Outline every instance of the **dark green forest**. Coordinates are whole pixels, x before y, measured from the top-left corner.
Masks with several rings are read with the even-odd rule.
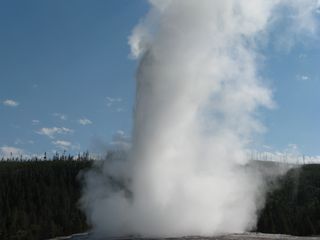
[[[79,209],[78,201],[81,193],[81,183],[79,174],[92,166],[93,161],[86,154],[74,160],[72,156],[56,156],[51,160],[35,159],[26,161],[21,159],[1,159],[0,164],[0,239],[29,239],[44,239],[52,237],[87,231],[90,227],[86,223],[85,216]],[[320,235],[320,165],[312,164],[289,170],[285,175],[270,182],[265,207],[260,213],[256,231],[268,233],[283,233],[295,235]]]
[[[55,236],[68,235],[74,233],[86,231],[88,228],[84,214],[78,209],[78,200],[80,197],[80,182],[77,177],[80,171],[89,168],[93,162],[85,157],[75,160],[71,157],[58,156],[51,160],[37,160],[21,161],[17,159],[3,160],[0,163],[0,239],[44,239]]]
[[[307,235],[320,235],[320,164],[308,164],[300,167],[289,170],[286,174],[275,181],[270,183],[269,190],[267,196],[265,208],[261,211],[256,231],[268,233],[279,233],[304,236]]]

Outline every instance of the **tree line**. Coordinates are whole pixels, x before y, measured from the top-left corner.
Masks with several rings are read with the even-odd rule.
[[[267,195],[265,207],[260,214],[257,226],[257,231],[268,233],[278,233],[303,236],[310,235],[320,235],[320,164],[307,164],[290,170],[283,176],[277,180],[270,183],[273,186],[269,186],[270,190]]]
[[[90,227],[86,222],[85,216],[79,209],[78,201],[81,195],[81,182],[78,177],[80,173],[90,168],[94,160],[90,159],[88,153],[75,158],[68,156],[55,156],[51,159],[35,159],[27,161],[19,159],[3,159],[0,163],[0,239],[18,240],[23,239],[46,239],[52,237],[87,231]],[[265,208],[261,210],[255,231],[269,233],[279,233],[295,235],[320,235],[320,164],[310,164],[289,170],[286,174],[273,181],[269,182],[269,190],[267,194]]]
[[[84,214],[78,209],[78,201],[80,197],[80,183],[77,177],[80,171],[87,169],[91,166],[92,160],[85,158],[74,160],[70,157],[61,157],[48,160],[40,160],[36,159],[29,161],[16,161],[16,159],[8,159],[0,162],[0,239],[45,239],[51,237],[71,234],[88,230]]]

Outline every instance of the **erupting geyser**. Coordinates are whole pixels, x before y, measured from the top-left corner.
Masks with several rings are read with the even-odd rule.
[[[126,160],[117,159],[103,164],[101,172],[94,171],[88,172],[82,203],[89,220],[98,233],[115,236],[133,234],[152,236],[208,235],[248,231],[255,226],[258,211],[263,205],[263,183],[261,178],[243,166],[247,162],[246,153],[253,134],[263,131],[263,127],[256,118],[255,113],[259,107],[272,107],[271,91],[263,84],[262,78],[258,76],[258,63],[260,58],[256,45],[266,38],[269,26],[278,19],[276,15],[278,7],[287,7],[296,18],[297,32],[312,26],[302,23],[312,18],[311,8],[316,1],[260,0],[249,1],[229,0],[152,0],[150,12],[135,28],[129,40],[133,56],[140,61],[137,77],[137,87],[132,144]],[[115,188],[109,181],[111,177],[127,187]]]

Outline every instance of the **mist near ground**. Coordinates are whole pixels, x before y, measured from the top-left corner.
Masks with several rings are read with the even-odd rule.
[[[264,132],[265,128],[257,116],[257,111],[261,108],[271,108],[275,106],[272,97],[272,92],[259,74],[263,61],[263,56],[259,50],[268,40],[268,35],[273,27],[281,21],[283,10],[292,15],[291,21],[287,22],[286,29],[297,37],[302,34],[313,34],[315,30],[314,13],[318,1],[259,0],[249,1],[223,0],[219,1],[203,0],[151,0],[149,13],[137,24],[129,38],[131,49],[131,56],[139,61],[136,79],[136,100],[134,110],[134,124],[131,147],[125,155],[114,155],[113,160],[103,162],[87,173],[81,203],[89,222],[97,233],[108,236],[138,235],[150,237],[168,237],[192,235],[212,235],[244,232],[255,228],[258,211],[263,207],[265,191],[263,178],[258,172],[244,166],[248,163],[247,152],[255,136]]]

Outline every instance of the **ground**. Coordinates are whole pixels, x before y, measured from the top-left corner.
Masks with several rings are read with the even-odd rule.
[[[235,234],[224,235],[220,236],[208,237],[188,237],[166,238],[140,238],[134,237],[112,238],[96,238],[87,233],[82,233],[84,234],[77,234],[70,236],[51,239],[52,240],[108,240],[320,240],[320,236],[318,237],[299,237],[286,235],[274,234],[251,233]]]

